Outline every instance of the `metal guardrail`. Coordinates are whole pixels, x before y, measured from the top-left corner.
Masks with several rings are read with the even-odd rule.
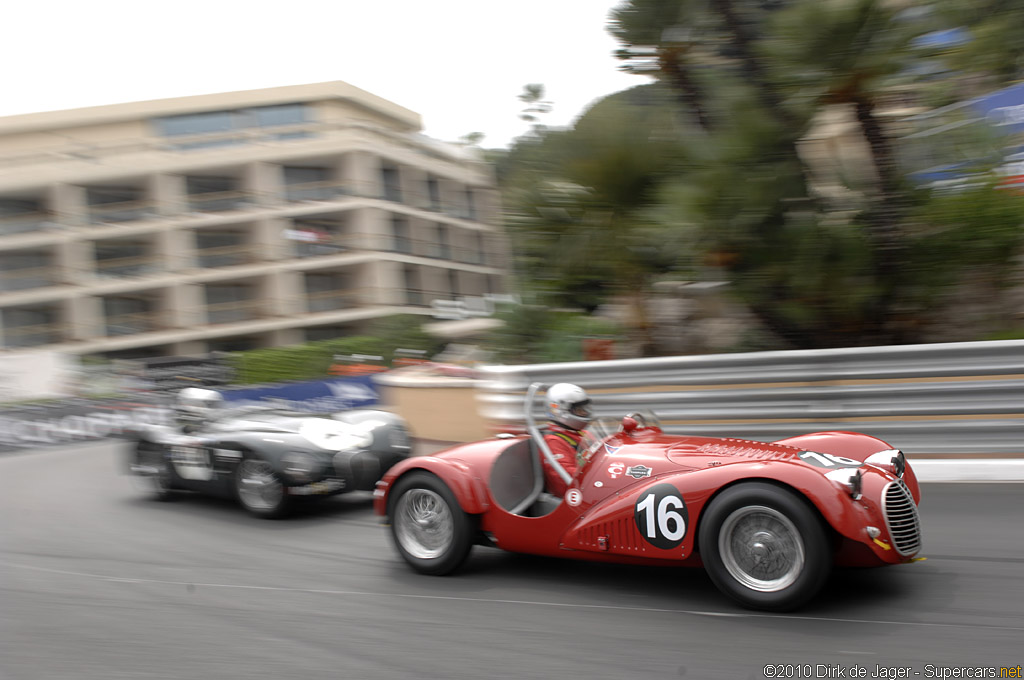
[[[1003,341],[750,353],[513,366],[487,366],[480,369],[483,379],[478,393],[481,415],[500,429],[522,429],[522,401],[529,383],[573,382],[585,388],[592,396],[596,415],[616,417],[633,410],[654,410],[668,433],[707,436],[728,436],[767,441],[814,431],[839,430],[864,432],[884,440],[910,454],[1024,454],[1024,340]],[[536,414],[541,414],[544,406],[538,399]]]

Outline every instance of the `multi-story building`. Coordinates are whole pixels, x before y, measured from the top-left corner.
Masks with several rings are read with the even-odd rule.
[[[113,357],[184,354],[279,345],[349,335],[370,319],[400,313],[429,314],[432,301],[505,293],[507,256],[498,220],[499,201],[490,169],[469,150],[423,137],[419,115],[346,83],[326,83],[105,106],[0,118],[0,348],[30,347]]]

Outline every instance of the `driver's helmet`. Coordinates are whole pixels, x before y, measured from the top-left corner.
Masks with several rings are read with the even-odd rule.
[[[214,412],[221,408],[225,402],[223,396],[215,390],[191,387],[180,390],[177,396],[175,407],[175,415],[179,423],[185,426],[194,426],[210,419]]]
[[[549,419],[553,422],[573,430],[582,430],[593,420],[593,413],[591,409],[591,400],[583,389],[576,385],[565,383],[558,383],[548,389],[546,396]]]

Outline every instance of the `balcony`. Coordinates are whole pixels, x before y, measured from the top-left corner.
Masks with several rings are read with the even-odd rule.
[[[156,214],[155,208],[150,201],[132,201],[110,202],[89,205],[89,221],[93,224],[129,222],[137,220],[148,219]]]
[[[312,201],[328,201],[351,195],[352,193],[345,184],[331,181],[311,182],[288,184],[284,188],[284,199],[289,202]]]
[[[188,194],[189,208],[190,212],[219,212],[244,209],[250,205],[252,199],[243,191],[216,191],[203,193],[192,193]]]
[[[138,334],[155,330],[159,328],[157,315],[151,312],[140,312],[107,316],[105,320],[106,335],[109,337]]]
[[[254,320],[262,317],[262,300],[249,298],[248,299],[225,302],[212,303],[206,304],[207,323],[212,324],[223,324]]]
[[[355,291],[349,290],[326,290],[322,291],[310,292],[307,295],[307,310],[310,312],[318,312],[333,311],[352,308],[358,305],[358,295]]]
[[[248,244],[236,244],[219,246],[197,248],[196,255],[196,262],[200,268],[216,268],[250,264],[258,260],[257,248]]]
[[[163,267],[160,257],[146,256],[140,256],[97,258],[95,265],[96,276],[103,278],[126,278],[146,276],[162,271]]]
[[[45,213],[38,212],[36,213],[26,213],[0,216],[0,236],[37,232],[55,228],[57,226],[52,220],[52,216]]]
[[[15,269],[0,268],[0,292],[8,292],[38,288],[57,285],[59,282],[53,268],[46,265],[46,267],[31,267]]]
[[[67,328],[64,324],[52,323],[41,323],[39,324],[13,325],[5,325],[3,332],[4,345],[9,348],[18,348],[31,347],[62,342],[67,335]]]

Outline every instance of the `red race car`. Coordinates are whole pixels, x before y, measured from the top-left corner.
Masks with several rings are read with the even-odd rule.
[[[737,439],[666,435],[652,414],[633,413],[615,422],[596,420],[588,428],[578,450],[579,470],[573,479],[555,461],[531,415],[537,384],[528,389],[525,412],[528,433],[455,446],[434,455],[409,458],[394,465],[376,486],[374,512],[388,519],[395,545],[407,563],[422,574],[446,574],[461,566],[475,543],[520,553],[636,564],[703,566],[717,587],[746,607],[774,611],[794,610],[815,595],[835,566],[877,566],[912,562],[920,549],[919,485],[903,453],[875,437],[851,432],[818,432],[769,443]],[[545,493],[540,456],[545,456],[570,486],[561,498]]]

